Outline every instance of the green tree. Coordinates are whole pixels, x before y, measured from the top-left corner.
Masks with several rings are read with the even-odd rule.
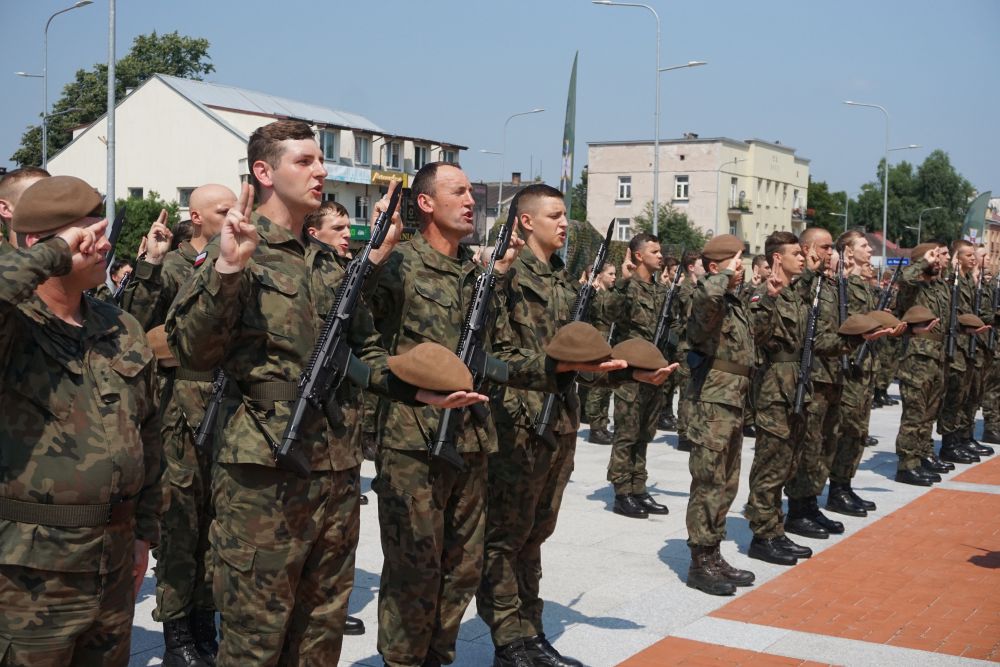
[[[162,209],[166,209],[168,213],[167,226],[172,227],[179,219],[179,207],[176,201],[167,202],[161,199],[156,191],[149,191],[144,199],[134,198],[116,200],[116,208],[126,210],[124,224],[115,253],[116,257],[130,259],[136,257],[141,240],[147,233],[151,225],[158,217]]]
[[[581,173],[580,182],[573,186],[571,208],[569,214],[570,220],[587,221],[587,198],[588,176],[587,166],[584,167]]]
[[[844,220],[843,215],[846,195],[845,191],[830,192],[828,185],[825,181],[818,181],[810,178],[808,188],[807,201],[809,209],[809,224],[827,229],[835,238],[844,230]]]
[[[660,204],[658,219],[658,235],[663,246],[682,246],[688,249],[700,250],[708,239],[708,235],[690,221],[686,213],[667,204]],[[643,212],[633,219],[633,229],[640,232],[651,233],[653,205],[651,201],[646,204]]]
[[[215,71],[208,54],[209,44],[208,39],[183,36],[176,32],[160,35],[155,32],[137,36],[133,42],[130,52],[116,63],[116,100],[123,98],[127,90],[137,87],[154,74],[158,73],[200,80],[202,76]],[[71,141],[73,128],[91,123],[107,112],[107,63],[98,63],[88,70],[81,69],[76,72],[74,80],[65,86],[61,96],[52,106],[48,123],[48,156],[53,155]],[[41,126],[29,126],[22,136],[20,148],[9,158],[22,166],[39,166],[41,162]]]

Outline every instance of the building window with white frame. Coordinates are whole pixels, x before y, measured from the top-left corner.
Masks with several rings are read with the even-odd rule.
[[[784,184],[782,188],[782,208],[787,208],[788,185]]]
[[[325,129],[320,131],[320,144],[325,161],[331,161],[335,162],[339,161],[339,153],[338,138],[339,132],[335,130]]]
[[[142,187],[128,187],[128,199],[144,199],[144,191]]]
[[[456,157],[456,152],[453,150],[449,150],[443,149],[441,152],[441,161],[453,164],[457,162]]]
[[[428,149],[423,146],[414,146],[414,169],[417,170],[421,169],[427,162]]]
[[[618,176],[618,188],[616,201],[621,202],[629,202],[632,198],[632,181],[631,176]]]
[[[178,194],[177,198],[179,207],[185,209],[190,208],[190,198],[195,188],[191,187],[180,187],[176,189]]]
[[[370,165],[371,159],[371,137],[355,135],[355,164],[366,166]]]
[[[369,198],[366,196],[357,196],[355,200],[355,218],[360,221],[367,223],[369,215]]]
[[[689,198],[689,176],[685,175],[675,176],[675,185],[674,200],[681,201],[687,201]]]
[[[389,142],[386,146],[386,166],[391,169],[400,169],[400,151],[401,147],[399,142]]]
[[[615,223],[615,240],[627,242],[632,238],[631,218],[616,218]]]

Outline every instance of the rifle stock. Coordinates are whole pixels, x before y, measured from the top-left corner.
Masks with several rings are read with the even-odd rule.
[[[683,259],[687,247],[682,246],[680,257],[680,262],[677,267],[670,289],[662,305],[652,343],[662,350],[661,346],[665,341],[669,334],[669,327],[672,322],[673,316],[673,304],[675,300],[680,280],[684,270]]]
[[[958,329],[958,312],[959,290],[959,272],[958,267],[954,267],[953,271],[949,310],[949,321],[948,330],[946,336],[946,358],[949,362],[953,360],[955,355],[957,343]]]
[[[876,306],[876,310],[885,310],[888,306],[891,299],[893,289],[898,279],[902,266],[902,262],[897,266],[889,283],[880,294],[879,300]],[[855,368],[860,372],[864,361],[871,347],[871,341],[865,340],[860,347],[853,362]]]
[[[214,376],[211,396],[206,408],[203,418],[195,434],[194,445],[200,450],[205,451],[212,437],[228,384],[228,380],[223,371],[219,370]]]

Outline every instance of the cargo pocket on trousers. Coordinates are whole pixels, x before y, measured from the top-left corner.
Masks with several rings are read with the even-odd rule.
[[[247,611],[244,591],[255,586],[252,580],[252,571],[257,549],[233,535],[214,520],[210,528],[209,539],[213,555],[213,598],[218,609],[224,613],[230,611],[230,620],[240,623]]]
[[[166,467],[165,478],[169,483],[166,487],[166,492],[167,496],[164,500],[164,507],[171,508],[175,494],[179,496],[190,493],[189,490],[193,484],[195,473],[194,469],[190,468],[171,458],[165,456],[166,462]],[[177,487],[176,492],[174,487]]]

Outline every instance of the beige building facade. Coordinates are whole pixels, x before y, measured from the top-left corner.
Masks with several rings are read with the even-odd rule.
[[[184,215],[192,189],[204,183],[219,183],[236,190],[248,173],[246,150],[250,134],[260,126],[285,117],[304,120],[315,127],[328,173],[323,198],[340,202],[359,223],[367,224],[371,205],[380,197],[390,177],[402,178],[404,186],[424,163],[441,160],[457,163],[463,145],[390,133],[363,116],[241,88],[156,74],[119,101],[116,111],[116,198],[143,197],[153,190],[165,201],[177,201]],[[106,192],[106,116],[75,131],[73,141],[49,160],[48,169],[54,174],[77,176]]]
[[[660,141],[659,201],[686,213],[693,224],[712,235],[730,233],[740,236],[753,254],[762,252],[765,238],[773,231],[785,229],[798,233],[804,229],[809,175],[809,160],[796,155],[794,148],[755,139],[742,141],[726,138],[700,138],[690,134],[686,138]],[[607,141],[588,143],[588,186],[587,207],[589,222],[601,232],[612,219],[616,220],[616,239],[628,240],[635,231],[633,222],[653,199],[653,141]]]

